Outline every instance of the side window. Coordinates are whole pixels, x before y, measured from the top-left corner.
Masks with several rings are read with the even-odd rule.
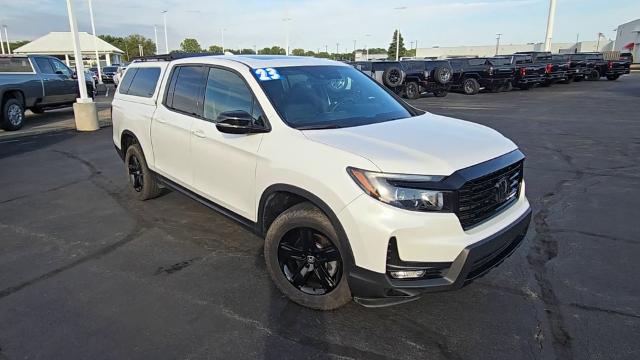
[[[230,71],[216,68],[211,68],[209,71],[205,93],[204,108],[204,117],[215,122],[220,113],[230,111],[245,111],[252,115],[253,99],[252,93],[243,80],[236,74]]]
[[[168,90],[166,105],[171,108],[178,111],[193,115],[201,115],[201,91],[203,83],[204,68],[201,66],[180,66],[174,70],[169,91]]]
[[[127,94],[129,95],[136,96],[145,97],[149,98],[153,96],[160,73],[160,69],[155,67],[146,67],[142,68],[138,68],[136,73],[132,80],[129,88]]]
[[[118,89],[119,93],[124,94],[128,94],[129,89],[132,82],[138,70],[138,68],[129,68],[126,72],[124,77],[118,87]]]
[[[55,74],[53,67],[47,58],[38,57],[34,59],[41,73],[46,74]]]
[[[64,64],[60,61],[56,59],[49,59],[54,69],[54,72],[57,74],[66,75],[64,76],[71,77],[72,75],[72,71]]]

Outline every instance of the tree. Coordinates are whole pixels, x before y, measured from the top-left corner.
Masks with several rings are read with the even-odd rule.
[[[390,43],[389,48],[387,52],[388,56],[388,59],[392,59],[395,60],[396,56],[398,30],[395,30],[393,36],[392,42]],[[405,56],[406,52],[406,49],[404,45],[404,41],[402,36],[400,32],[399,39],[399,54],[398,58]]]
[[[285,55],[286,53],[285,49],[278,46],[273,46],[271,47],[266,47],[260,50],[259,53],[265,55]]]
[[[132,58],[140,56],[139,45],[142,45],[143,53],[145,55],[155,55],[157,50],[154,42],[150,39],[138,34],[134,34],[124,37],[118,37],[110,35],[98,35],[99,38],[125,52],[124,57],[125,61],[130,61]]]
[[[212,45],[208,47],[208,52],[215,54],[223,54],[223,48],[220,46],[216,45]]]
[[[248,48],[244,48],[242,49],[241,50],[241,54],[255,54],[255,51],[252,49]]]
[[[29,43],[31,41],[25,40],[17,40],[19,41],[10,42],[10,48],[12,51]]]
[[[300,48],[296,48],[291,51],[291,54],[295,56],[305,56],[305,50]]]
[[[198,53],[202,52],[202,49],[200,45],[196,39],[192,38],[186,38],[181,42],[180,47],[180,49],[185,52],[190,53]]]

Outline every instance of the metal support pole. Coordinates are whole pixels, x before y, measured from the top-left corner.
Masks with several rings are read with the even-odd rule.
[[[168,36],[167,29],[167,20],[166,16],[167,12],[165,9],[162,13],[163,13],[164,29],[165,40],[165,44],[166,54],[169,54]]]
[[[101,67],[99,54],[97,46],[97,41],[96,36],[97,36],[95,28],[94,16],[92,8],[92,0],[88,0],[91,24],[92,28],[93,40],[95,52],[97,66],[98,76],[98,82],[99,84],[103,84]]]
[[[556,8],[556,0],[550,0],[548,19],[546,32],[545,43],[545,51],[551,51],[551,43],[553,36],[553,31],[554,23]]]
[[[91,102],[92,100],[88,97],[87,92],[85,80],[84,67],[83,60],[80,47],[80,43],[76,19],[73,10],[73,0],[67,0],[67,6],[68,14],[73,45],[74,49],[74,53],[76,72],[80,93],[80,97],[78,102]]]
[[[158,54],[159,52],[158,36],[157,33],[157,27],[158,26],[154,25],[154,30],[155,44],[156,48],[155,53]]]
[[[2,53],[3,54],[5,54],[4,42],[3,41],[2,33],[0,30],[0,45]]]
[[[7,52],[8,54],[12,54],[11,48],[10,47],[10,43],[7,31],[7,26],[5,25],[3,25],[4,33],[7,46]]]
[[[496,41],[497,40],[496,44],[496,48],[495,55],[498,56],[499,54],[499,48],[501,36],[503,34],[499,33],[495,35],[497,35]]]

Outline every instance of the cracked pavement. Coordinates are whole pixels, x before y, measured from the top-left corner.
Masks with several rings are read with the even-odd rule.
[[[87,134],[63,132],[0,141],[0,332],[0,359],[145,359],[263,358],[268,359],[636,359],[640,358],[640,262],[640,242],[636,234],[640,232],[640,120],[638,113],[640,74],[632,74],[614,82],[586,82],[527,91],[469,96],[451,94],[445,98],[424,97],[411,103],[429,111],[489,125],[515,141],[527,155],[526,168],[527,193],[534,209],[534,221],[522,246],[496,270],[457,292],[430,294],[417,301],[389,308],[367,309],[352,303],[335,312],[315,312],[290,303],[277,291],[265,271],[261,240],[229,220],[173,191],[146,203],[128,197],[123,165],[112,147],[110,128]]]

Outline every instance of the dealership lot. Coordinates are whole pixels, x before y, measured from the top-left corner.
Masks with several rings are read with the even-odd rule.
[[[90,134],[63,132],[0,141],[0,232],[2,239],[0,269],[0,359],[29,358],[185,358],[249,358],[478,359],[532,359],[575,358],[635,359],[640,357],[640,284],[636,279],[638,273],[640,197],[637,190],[640,180],[640,126],[637,103],[640,98],[640,75],[633,74],[616,81],[585,82],[534,90],[472,96],[452,94],[445,98],[426,97],[410,102],[419,108],[492,126],[519,144],[528,157],[526,164],[527,193],[536,213],[532,227],[522,247],[501,266],[461,291],[428,295],[418,301],[394,307],[370,309],[351,304],[335,312],[315,312],[290,303],[276,290],[265,271],[261,240],[234,223],[176,192],[142,204],[128,197],[122,163],[114,151],[109,128]]]

